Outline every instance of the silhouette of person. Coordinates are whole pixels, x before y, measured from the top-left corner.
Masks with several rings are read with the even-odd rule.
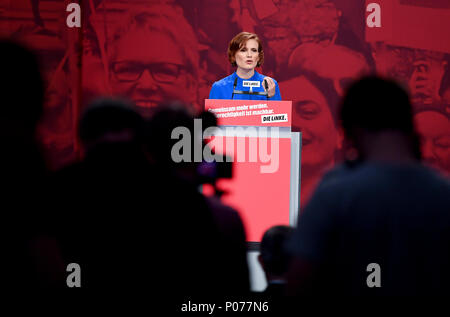
[[[200,163],[194,162],[194,142],[202,143],[201,135],[194,135],[194,119],[200,120],[186,109],[184,104],[177,102],[171,102],[159,105],[149,121],[148,130],[148,150],[150,158],[159,168],[165,170],[168,175],[170,174],[186,183],[189,187],[198,188],[204,179],[199,170]],[[216,230],[217,236],[211,235],[209,239],[218,239],[205,242],[211,246],[207,255],[213,259],[207,261],[215,266],[207,270],[216,272],[209,277],[214,282],[210,294],[240,295],[248,293],[250,288],[246,249],[246,239],[244,225],[238,212],[220,201],[219,196],[207,197],[201,194],[201,199],[208,210],[209,219],[213,222],[210,226]],[[173,160],[172,148],[179,140],[171,138],[172,130],[178,127],[184,127],[189,129],[192,138],[190,142],[192,151],[188,151],[190,155],[190,160],[177,163]],[[197,116],[203,119],[202,125],[205,129],[209,124],[205,121],[215,121],[201,114]],[[192,194],[197,197],[198,193]],[[185,220],[185,224],[190,223]]]
[[[231,253],[222,253],[228,241],[221,235],[208,203],[188,177],[181,177],[170,162],[170,133],[169,124],[179,125],[184,115],[160,116],[155,111],[153,119],[147,122],[126,102],[119,100],[102,99],[92,104],[82,116],[79,126],[80,139],[85,151],[83,161],[60,172],[54,183],[64,190],[54,191],[59,199],[72,202],[61,222],[66,224],[60,233],[65,263],[79,263],[82,271],[84,287],[90,289],[114,290],[120,292],[130,289],[153,289],[157,291],[160,304],[190,295],[207,294],[215,295],[225,293],[229,294],[242,293],[242,286],[236,284],[235,269],[224,265],[226,257],[235,258]],[[71,216],[76,213],[77,217],[73,220]]]
[[[293,231],[292,227],[281,225],[277,226],[270,227],[264,234],[260,246],[260,255],[258,256],[258,260],[264,271],[268,285],[264,291],[265,295],[277,297],[285,295],[286,277],[287,271],[288,271],[292,256],[286,247],[286,243],[290,240]]]
[[[45,86],[44,111],[42,116],[41,123],[38,127],[38,136],[43,148],[45,157],[47,164],[52,170],[56,170],[73,161],[76,155],[74,147],[75,139],[75,132],[72,115],[73,111],[72,96],[73,85],[71,85],[73,77],[68,71],[69,59],[70,51],[67,46],[62,35],[46,28],[35,25],[33,26],[21,26],[12,36],[31,49],[37,54],[42,67],[42,73]]]
[[[10,290],[17,290],[54,287],[60,282],[61,274],[65,269],[62,265],[57,244],[50,230],[51,214],[47,213],[49,194],[47,184],[48,175],[45,163],[41,153],[41,148],[37,141],[36,131],[43,112],[44,92],[44,85],[39,68],[37,58],[33,53],[22,46],[10,41],[0,40],[0,49],[2,53],[1,66],[3,75],[8,79],[0,86],[3,106],[0,118],[0,142],[2,146],[2,155],[0,159],[0,165],[3,187],[1,196],[2,206],[2,232],[1,246],[3,257],[1,268],[4,275],[1,287]]]
[[[346,141],[354,147],[360,162],[352,168],[341,169],[331,177],[327,178],[320,184],[300,218],[290,246],[295,256],[288,277],[288,293],[293,295],[312,294],[398,295],[431,294],[442,294],[448,292],[450,255],[448,251],[450,240],[450,187],[448,181],[420,163],[420,153],[418,136],[414,128],[411,105],[407,93],[393,82],[374,77],[365,77],[351,86],[344,97],[339,114]],[[371,276],[370,265],[377,265],[381,273]]]
[[[152,196],[153,179],[157,182],[157,174],[152,177],[142,145],[144,119],[122,100],[101,99],[92,103],[82,115],[79,123],[78,134],[84,151],[82,160],[55,173],[52,182],[55,208],[65,205],[64,212],[58,214],[59,227],[57,233],[65,263],[76,263],[80,265],[82,278],[82,288],[107,289],[114,286],[117,290],[128,285],[136,285],[136,280],[132,273],[142,273],[137,266],[134,271],[129,268],[140,263],[139,258],[144,264],[145,254],[140,251],[141,243],[149,240],[145,235],[142,207]]]

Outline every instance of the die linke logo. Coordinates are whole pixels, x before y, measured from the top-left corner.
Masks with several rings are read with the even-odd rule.
[[[288,120],[288,115],[286,114],[277,114],[273,115],[265,115],[261,116],[262,123],[266,123],[283,122],[287,122]]]
[[[243,81],[243,87],[258,87],[258,89],[261,85],[260,81]]]

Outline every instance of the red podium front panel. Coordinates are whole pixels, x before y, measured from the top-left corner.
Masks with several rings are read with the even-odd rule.
[[[233,158],[233,178],[219,180],[217,184],[219,188],[226,191],[222,201],[238,210],[245,224],[248,242],[260,242],[265,231],[272,226],[281,224],[288,225],[293,225],[299,212],[300,174],[300,144],[293,139],[294,134],[299,138],[300,133],[292,133],[290,129],[292,103],[288,101],[212,100],[205,100],[205,109],[214,113],[218,116],[219,130],[210,139],[209,145],[218,153],[224,153]],[[260,150],[271,156],[269,160],[264,155],[260,155]]]
[[[276,224],[280,224],[289,225],[290,221],[289,216],[290,193],[289,189],[290,185],[290,162],[291,140],[287,138],[279,138],[279,166],[277,171],[273,173],[261,173],[261,166],[267,165],[259,161],[255,162],[236,162],[236,155],[231,153],[237,153],[236,142],[245,139],[245,148],[248,154],[250,142],[254,142],[258,138],[252,137],[235,137],[234,151],[220,151],[219,150],[220,145],[215,148],[221,153],[225,152],[234,158],[233,165],[233,178],[220,180],[217,185],[228,193],[223,196],[222,201],[239,211],[245,225],[247,236],[247,240],[253,242],[259,242],[265,230]],[[213,143],[224,144],[231,137],[225,137],[215,136]]]

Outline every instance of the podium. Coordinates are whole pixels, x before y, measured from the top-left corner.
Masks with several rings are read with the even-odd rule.
[[[229,179],[222,179],[217,182],[217,186],[227,192],[222,198],[222,201],[238,210],[243,220],[246,230],[247,242],[251,244],[260,242],[265,231],[273,225],[295,225],[300,211],[301,147],[301,132],[292,128],[292,101],[238,100],[227,100],[205,99],[205,109],[215,114],[218,120],[218,127],[210,136],[208,145],[218,153],[223,153],[232,158],[233,170],[233,177]]]

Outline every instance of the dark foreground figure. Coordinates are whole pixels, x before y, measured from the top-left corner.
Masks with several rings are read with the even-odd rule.
[[[352,295],[437,295],[449,293],[450,273],[448,269],[450,262],[450,183],[420,163],[419,141],[413,126],[411,107],[407,93],[394,83],[377,78],[364,78],[352,86],[343,100],[340,117],[345,135],[347,149],[354,153],[355,161],[336,168],[325,177],[301,217],[291,247],[296,255],[289,277],[289,291],[291,295],[305,294]]]

